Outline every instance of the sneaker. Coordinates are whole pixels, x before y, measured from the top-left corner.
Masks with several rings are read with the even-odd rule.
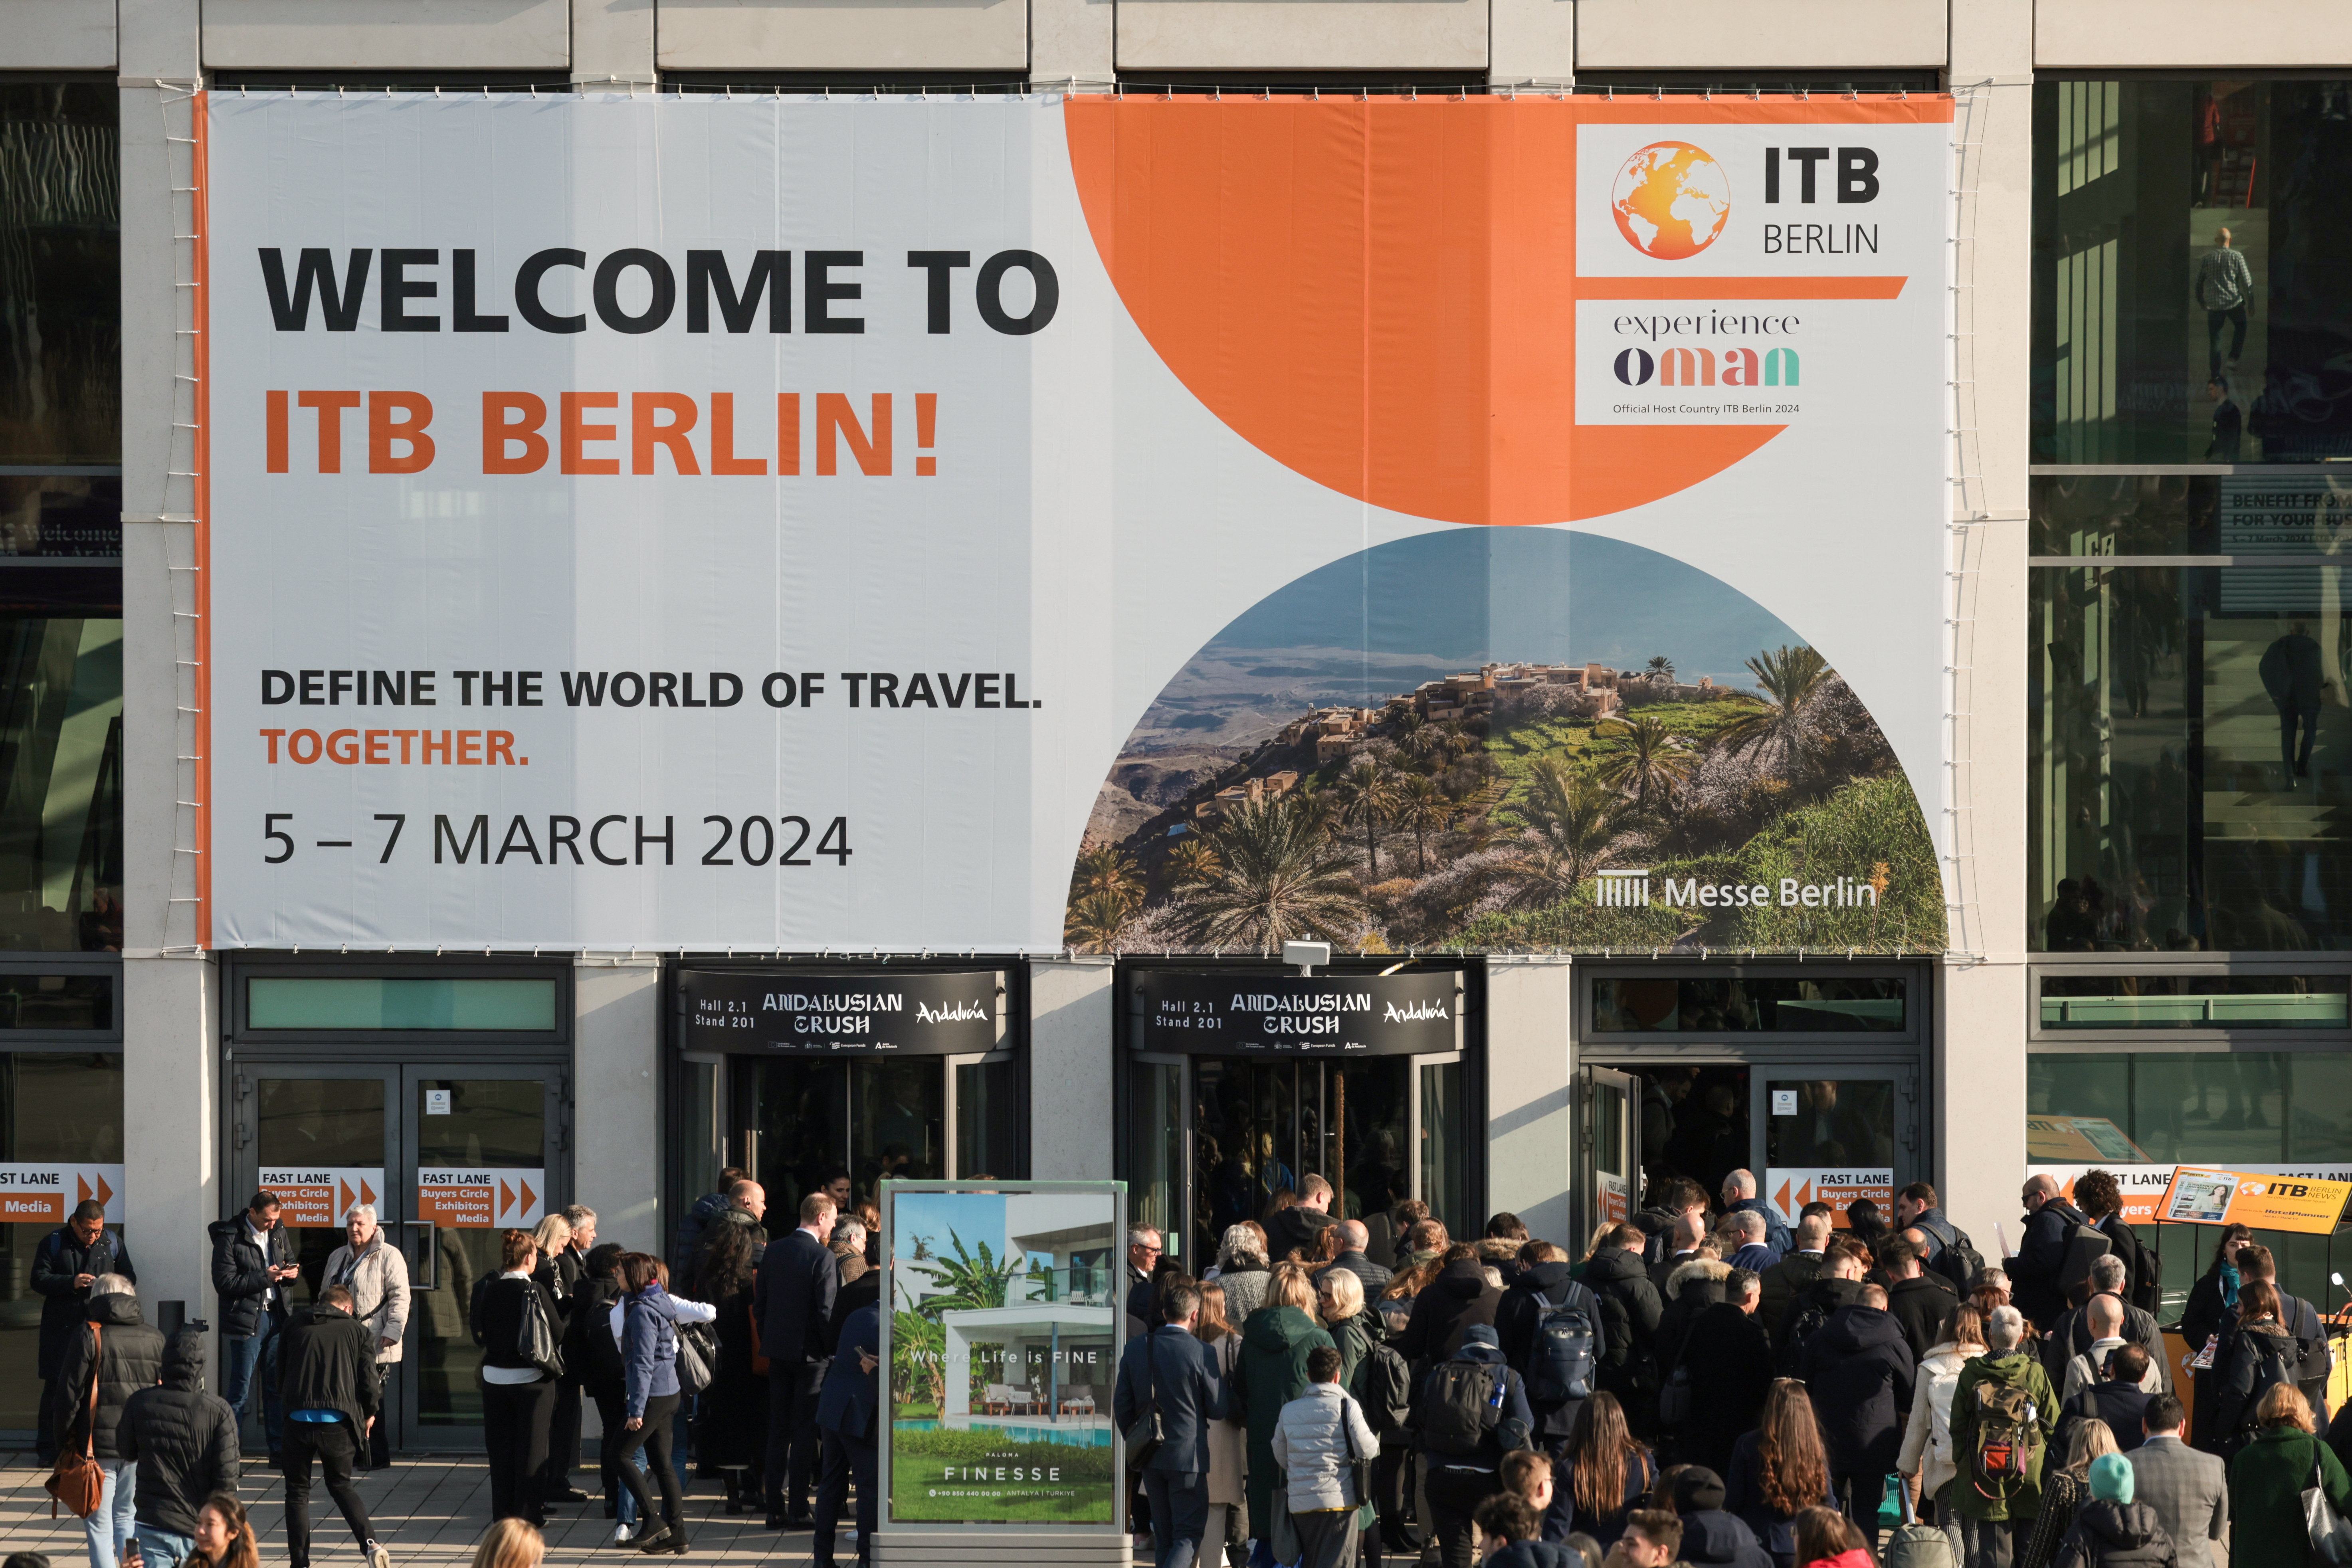
[[[620,1546],[628,1544],[635,1539],[637,1531],[633,1524],[625,1523],[616,1525],[606,1544],[613,1546]]]
[[[390,1568],[391,1560],[387,1550],[377,1541],[371,1539],[363,1548],[368,1568]]]

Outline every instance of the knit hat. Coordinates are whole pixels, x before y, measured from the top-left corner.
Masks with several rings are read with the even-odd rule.
[[[1675,1478],[1673,1492],[1675,1509],[1679,1513],[1722,1509],[1726,1500],[1727,1489],[1725,1483],[1713,1470],[1705,1467],[1693,1466],[1683,1468]]]
[[[2089,1489],[2094,1499],[2128,1506],[2134,1501],[2136,1490],[2136,1474],[2131,1462],[2120,1454],[2106,1454],[2094,1459],[2089,1468]]]

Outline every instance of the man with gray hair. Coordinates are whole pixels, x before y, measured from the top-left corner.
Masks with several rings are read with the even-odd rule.
[[[1786,1222],[1759,1194],[1758,1182],[1753,1173],[1746,1169],[1737,1169],[1724,1179],[1721,1194],[1727,1213],[1754,1213],[1762,1220],[1765,1231],[1764,1243],[1770,1250],[1772,1262],[1778,1262],[1794,1245],[1794,1238]]]
[[[1949,1424],[1953,1449],[1962,1468],[1962,1479],[1950,1488],[1953,1509],[1958,1515],[1965,1568],[2010,1568],[2033,1526],[2046,1456],[2059,1419],[2059,1403],[2041,1363],[2020,1346],[2026,1333],[2024,1316],[2013,1306],[1996,1308],[1986,1322],[1987,1354],[1969,1362],[1960,1373],[1954,1391]],[[2001,1485],[1982,1484],[1969,1476],[1980,1426],[2019,1440],[2021,1478]]]
[[[548,1459],[542,1477],[542,1492],[551,1503],[583,1502],[590,1495],[573,1484],[571,1471],[581,1463],[582,1432],[582,1370],[567,1361],[566,1369],[557,1382],[551,1418]],[[562,1209],[561,1216],[571,1229],[568,1242],[550,1261],[559,1281],[559,1299],[573,1301],[587,1282],[586,1253],[595,1245],[598,1220],[595,1210],[576,1203]]]
[[[367,1328],[374,1342],[374,1385],[378,1407],[392,1367],[403,1359],[405,1326],[410,1315],[410,1281],[406,1258],[379,1226],[376,1207],[363,1204],[348,1210],[345,1219],[345,1243],[329,1256],[320,1287],[341,1286],[352,1294],[353,1317]],[[365,1468],[378,1468],[389,1466],[389,1422],[380,1419],[362,1430]]]
[[[1739,1209],[1725,1215],[1724,1229],[1727,1237],[1737,1244],[1726,1260],[1731,1268],[1752,1272],[1759,1277],[1780,1259],[1766,1241],[1768,1231],[1765,1216],[1752,1210]]]
[[[1341,1250],[1336,1258],[1315,1275],[1318,1284],[1333,1271],[1344,1269],[1356,1275],[1362,1283],[1365,1300],[1369,1303],[1375,1301],[1392,1278],[1392,1271],[1371,1261],[1367,1255],[1369,1233],[1365,1224],[1356,1220],[1346,1220],[1340,1224]]]
[[[2152,1313],[2129,1304],[2123,1294],[2128,1271],[2125,1258],[2111,1253],[2094,1260],[2090,1269],[2092,1298],[2083,1308],[2071,1310],[2058,1321],[2043,1346],[2044,1368],[2055,1384],[2063,1384],[2070,1360],[2089,1351],[2095,1337],[2088,1317],[2091,1305],[2109,1298],[2121,1315],[2121,1342],[2140,1345],[2149,1355],[2158,1390],[2168,1392],[2171,1390],[2170,1371],[2162,1331]]]
[[[1163,1251],[1160,1230],[1148,1225],[1130,1226],[1127,1238],[1129,1290],[1125,1309],[1129,1337],[1138,1332],[1147,1332],[1157,1324],[1153,1278]]]

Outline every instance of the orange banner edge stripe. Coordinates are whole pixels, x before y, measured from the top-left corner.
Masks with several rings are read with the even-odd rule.
[[[1898,298],[1908,279],[1906,276],[1843,278],[1822,277],[1776,278],[1746,277],[1672,279],[1643,277],[1579,278],[1572,283],[1576,298],[1591,300],[1673,300],[1714,298],[1748,300],[1798,299],[1890,300]]]

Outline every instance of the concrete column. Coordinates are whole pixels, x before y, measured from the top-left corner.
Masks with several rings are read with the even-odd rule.
[[[1489,0],[1489,82],[1494,85],[1557,86],[1572,84],[1575,78],[1575,7],[1571,0]]]
[[[1485,1011],[1486,1109],[1486,1206],[1490,1212],[1514,1211],[1526,1223],[1531,1235],[1573,1246],[1574,1216],[1570,1187],[1574,1122],[1571,963],[1566,958],[1487,958]],[[1471,1236],[1485,1215],[1442,1215],[1456,1237]]]
[[[577,1200],[598,1212],[598,1239],[666,1257],[659,1211],[662,1168],[660,971],[654,960],[582,960],[574,969],[575,1016],[572,1084],[572,1190]]]
[[[1033,83],[1044,89],[1065,84],[1074,78],[1082,84],[1104,84],[1115,78],[1115,5],[1112,0],[1029,0],[1030,76]]]
[[[1036,1180],[1108,1180],[1113,1174],[1116,1107],[1113,1082],[1117,996],[1114,963],[1108,958],[1084,957],[1032,961],[1029,1050],[1031,1177]]]
[[[587,87],[618,89],[653,86],[656,80],[656,17],[654,0],[572,0],[571,38],[572,82]]]
[[[197,800],[193,715],[200,701],[193,663],[195,595],[192,424],[196,420],[194,344],[193,247],[174,236],[192,232],[190,144],[193,119],[189,91],[200,71],[197,0],[124,0],[120,8],[124,521],[125,910],[123,1018],[125,1031],[126,1230],[145,1300],[180,1300],[191,1317],[212,1315],[204,1226],[222,1213],[217,1142],[221,1121],[215,968],[197,951],[195,810],[178,803]]]
[[[1997,1221],[2017,1237],[2017,1191],[2025,1168],[2025,1037],[2030,1008],[2025,964],[2030,916],[2026,874],[2028,736],[2027,486],[2031,296],[2032,113],[2034,11],[2030,0],[1951,0],[1950,85],[1968,95],[1958,112],[1958,196],[1956,425],[1976,427],[1958,446],[1953,510],[1955,645],[1953,816],[1959,905],[1950,938],[1957,954],[1942,967],[1934,1067],[1937,1184],[1951,1215],[1991,1258]]]

